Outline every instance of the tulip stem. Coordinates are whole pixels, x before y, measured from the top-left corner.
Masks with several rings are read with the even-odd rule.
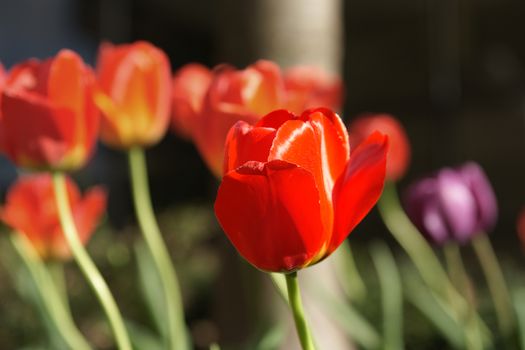
[[[64,267],[62,262],[55,260],[47,263],[46,266],[60,296],[64,302],[64,305],[67,312],[71,314],[71,311],[69,305],[69,300],[67,292],[67,288],[64,273]]]
[[[504,336],[509,336],[513,330],[514,322],[514,315],[512,309],[511,298],[499,263],[489,239],[485,233],[479,233],[472,241],[472,245],[480,263],[493,300],[494,305],[500,330]]]
[[[132,350],[131,343],[122,318],[114,298],[108,286],[80,240],[73,218],[69,202],[65,178],[62,172],[53,172],[53,178],[54,192],[57,205],[59,218],[64,235],[74,258],[96,295],[105,312],[112,330],[114,334],[117,345],[120,350]]]
[[[51,276],[40,259],[33,247],[26,237],[19,233],[10,234],[10,241],[26,267],[37,288],[39,294],[41,298],[46,312],[49,316],[60,335],[70,349],[87,350],[91,350],[90,346],[79,331],[66,307],[67,300],[63,302],[60,293]]]
[[[474,290],[472,286],[467,272],[466,271],[461,254],[460,247],[455,243],[448,243],[443,248],[448,271],[452,282],[458,290],[462,292],[469,304],[469,312],[465,321],[465,327],[466,347],[470,350],[474,350],[483,349],[483,344],[481,334],[480,325],[476,320],[476,306],[474,294]]]
[[[303,308],[301,296],[297,278],[297,273],[293,272],[285,275],[288,294],[289,303],[292,310],[293,315],[299,339],[303,350],[315,350],[313,338],[310,330],[307,324],[304,313]]]
[[[393,236],[411,259],[426,285],[438,294],[442,299],[451,301],[451,306],[456,312],[454,316],[458,322],[464,322],[468,316],[469,310],[469,306],[467,301],[457,290],[451,282],[433,250],[407,216],[401,206],[397,192],[395,187],[395,183],[390,182],[385,184],[384,190],[382,195],[378,202],[378,209],[383,221]],[[486,342],[491,342],[491,335],[490,331],[476,313],[474,318],[481,328]]]
[[[143,149],[139,147],[134,147],[128,152],[129,167],[135,210],[142,233],[147,246],[151,253],[156,268],[163,284],[170,339],[170,349],[180,350],[189,348],[183,313],[183,307],[180,289],[175,269],[173,265],[167,248],[163,240],[162,235],[155,217],[149,190],[147,170],[145,155]]]

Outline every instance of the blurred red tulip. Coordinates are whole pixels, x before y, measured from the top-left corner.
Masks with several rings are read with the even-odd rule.
[[[102,116],[100,137],[103,142],[113,147],[127,149],[136,146],[149,146],[159,142],[164,135],[168,127],[171,99],[171,72],[168,59],[162,51],[149,43],[140,41],[132,44],[114,46],[108,43],[104,43],[100,46],[97,67],[98,80],[100,89],[96,95],[96,103],[102,112]]]
[[[342,103],[343,87],[342,81],[339,77],[330,75],[318,68],[313,66],[296,66],[285,71],[284,78],[286,93],[286,108],[292,112],[298,114],[309,108],[320,107],[325,107],[337,110],[341,108]]]
[[[222,227],[233,244],[244,258],[261,270],[279,272],[290,272],[316,263],[332,253],[375,204],[381,194],[384,182],[387,147],[387,137],[376,132],[365,140],[350,156],[347,132],[339,117],[328,109],[320,108],[306,111],[299,117],[281,109],[266,115],[254,126],[242,121],[236,123],[229,133],[226,144],[225,175],[219,188],[215,205],[215,213]]]
[[[341,84],[338,79],[330,77],[318,69],[311,67],[301,67],[293,68],[284,75],[275,63],[264,60],[260,60],[242,70],[223,65],[210,72],[200,65],[191,64],[178,71],[175,77],[175,88],[173,104],[174,113],[173,128],[184,136],[191,135],[207,165],[217,177],[222,176],[222,167],[224,152],[224,142],[229,129],[240,119],[254,125],[264,115],[278,108],[288,109],[293,112],[299,114],[308,107],[318,107],[323,106],[336,109],[340,108],[341,92]]]
[[[6,77],[6,73],[2,64],[0,62],[0,119],[1,121],[2,113],[1,104],[2,98],[2,94],[4,87]]]
[[[84,165],[92,153],[97,137],[99,122],[99,114],[93,102],[93,96],[95,84],[93,73],[76,53],[68,50],[61,50],[55,57],[42,62],[33,59],[17,65],[10,71],[5,82],[1,107],[0,135],[3,150],[12,161],[21,167],[66,170],[74,170]]]
[[[357,146],[372,133],[376,130],[389,136],[389,151],[387,159],[387,180],[396,181],[403,177],[407,169],[410,162],[411,152],[410,144],[406,133],[402,125],[397,119],[390,115],[386,114],[366,114],[359,117],[350,123],[349,128],[350,142],[352,149]]]
[[[172,127],[173,131],[179,134],[182,138],[190,139],[192,134],[195,122],[202,109],[202,105],[213,76],[211,70],[200,64],[193,63],[185,66],[176,72],[173,80],[172,99]]]
[[[72,256],[62,231],[58,216],[51,175],[45,174],[22,177],[10,188],[7,194],[5,206],[0,210],[0,219],[7,225],[29,239],[42,258],[47,259],[67,259]],[[67,178],[67,188],[69,200],[73,215],[80,239],[83,243],[87,242],[105,210],[106,204],[106,193],[100,188],[96,187],[91,189],[82,197],[77,186],[71,179]]]

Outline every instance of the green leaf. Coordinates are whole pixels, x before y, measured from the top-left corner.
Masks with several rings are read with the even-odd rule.
[[[137,350],[165,350],[165,347],[162,341],[155,334],[145,327],[141,325],[130,320],[125,320],[126,327],[130,336],[133,348]]]
[[[440,302],[439,297],[434,293],[418,279],[415,271],[411,270],[404,274],[405,289],[404,289],[407,300],[417,308],[436,328],[450,344],[454,348],[464,348],[464,333],[463,329],[455,320],[453,316],[447,309],[444,302]]]
[[[371,251],[372,259],[377,271],[381,289],[381,293],[383,316],[383,332],[384,342],[383,347],[385,350],[404,349],[403,330],[403,299],[401,281],[395,260],[386,244],[378,242],[372,246]]]

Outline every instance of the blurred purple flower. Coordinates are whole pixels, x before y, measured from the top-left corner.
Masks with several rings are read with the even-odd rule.
[[[433,176],[419,180],[410,186],[407,190],[404,197],[405,208],[409,217],[418,229],[431,241],[437,244],[443,244],[448,241],[455,241],[461,243],[465,243],[478,233],[489,230],[493,227],[496,221],[498,211],[496,198],[492,188],[482,168],[476,163],[470,162],[458,168],[444,168]]]

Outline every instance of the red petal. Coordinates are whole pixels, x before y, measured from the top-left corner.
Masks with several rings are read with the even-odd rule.
[[[349,156],[348,140],[341,138],[339,130],[342,126],[344,135],[344,127],[337,116],[332,117],[333,112],[325,113],[320,110],[312,113],[305,113],[300,120],[291,120],[283,124],[278,130],[269,155],[268,160],[280,159],[298,165],[313,174],[320,193],[321,206],[324,229],[325,234],[331,234],[333,226],[333,214],[332,193],[334,184],[344,170]]]
[[[3,113],[2,125],[5,151],[17,165],[38,166],[57,165],[69,150],[69,146],[74,142],[75,119],[72,111],[52,107],[50,103],[37,95],[20,91],[11,92],[6,90],[2,102],[2,109]],[[29,164],[19,164],[20,161]]]
[[[283,101],[284,87],[284,83],[279,66],[270,61],[264,60],[260,60],[249,66],[243,71],[241,71],[241,94],[244,102],[252,112],[261,115],[268,113],[282,105]]]
[[[93,232],[105,211],[107,198],[106,192],[100,187],[95,187],[90,189],[78,203],[73,207],[73,213],[75,222],[80,238],[83,243],[86,243]]]
[[[281,110],[276,110],[271,112],[267,114],[257,122],[256,127],[265,127],[277,129],[283,125],[286,121],[298,119],[294,114],[284,109],[279,109]]]
[[[206,66],[194,63],[186,65],[177,71],[173,79],[172,98],[172,126],[174,131],[186,138],[190,138],[193,130],[196,116],[201,111],[205,95],[210,85],[212,78],[212,73]]]
[[[318,192],[312,175],[307,171],[292,164],[280,161],[274,161],[269,163],[251,162],[227,174],[220,185],[215,205],[215,213],[226,234],[242,256],[259,269],[278,272],[292,271],[308,264],[322,249],[326,242],[322,234]]]
[[[226,146],[224,166],[224,172],[225,174],[249,161],[267,162],[268,156],[272,142],[275,136],[276,130],[271,128],[253,127],[249,124],[243,121],[239,121],[231,128],[226,139]]]
[[[363,219],[376,203],[382,192],[385,178],[386,158],[388,147],[388,138],[384,135],[376,132],[371,135],[353,151],[345,172],[337,182],[334,191],[335,221],[334,226],[334,233],[330,242],[329,253],[337,248],[358,223]]]

